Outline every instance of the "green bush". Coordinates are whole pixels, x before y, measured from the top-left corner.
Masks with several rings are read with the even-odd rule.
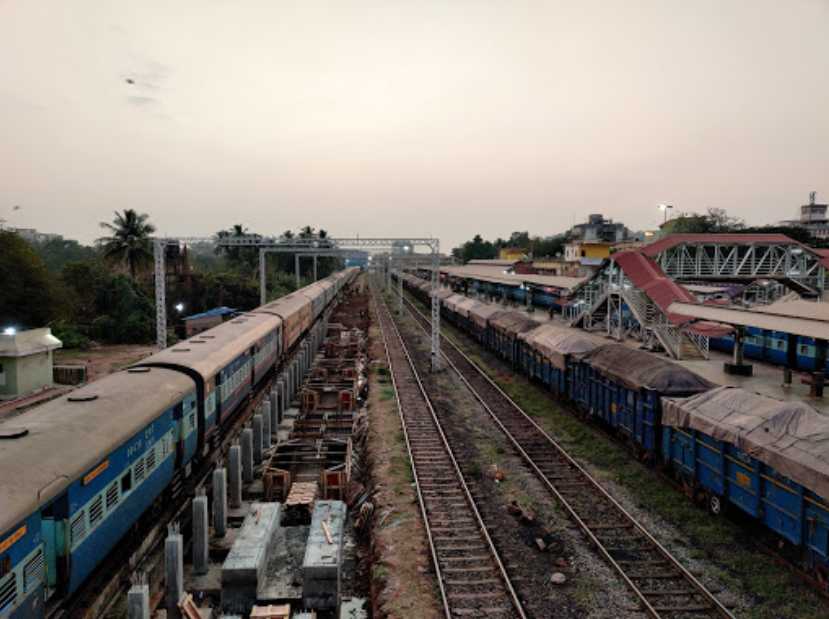
[[[76,325],[60,321],[51,326],[53,335],[61,340],[64,349],[74,349],[87,350],[90,344],[90,340],[82,330]]]

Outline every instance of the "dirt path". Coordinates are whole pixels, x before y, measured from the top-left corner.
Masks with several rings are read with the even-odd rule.
[[[55,365],[85,365],[87,369],[87,382],[91,382],[101,377],[124,368],[158,351],[154,346],[142,345],[114,345],[110,346],[100,346],[83,351],[79,350],[56,350],[54,361]]]

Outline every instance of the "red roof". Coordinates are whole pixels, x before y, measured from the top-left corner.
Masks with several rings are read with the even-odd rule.
[[[691,321],[691,317],[669,312],[668,309],[671,303],[679,301],[690,303],[697,303],[696,297],[690,292],[678,283],[666,276],[653,259],[636,250],[617,252],[611,257],[620,267],[637,288],[646,294],[662,311],[672,323],[678,326]],[[694,326],[690,328],[705,335],[712,335],[720,329],[711,323],[699,327]],[[730,332],[731,328],[726,328],[725,333]]]
[[[654,257],[666,250],[678,245],[687,244],[691,245],[712,244],[750,245],[792,244],[797,245],[818,256],[821,262],[825,267],[829,268],[829,252],[825,250],[818,250],[803,244],[783,234],[736,234],[732,233],[718,234],[672,234],[645,246],[640,250],[648,256]]]

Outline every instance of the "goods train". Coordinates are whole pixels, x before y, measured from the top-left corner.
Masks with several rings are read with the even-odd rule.
[[[785,402],[732,387],[719,387],[687,369],[664,358],[554,323],[539,323],[526,314],[483,303],[443,289],[437,292],[442,316],[534,381],[538,381],[558,398],[571,403],[580,414],[603,425],[622,438],[640,458],[666,468],[715,516],[730,508],[740,510],[776,534],[808,569],[814,570],[825,583],[829,568],[829,502],[823,497],[829,497],[829,420],[804,402]],[[411,275],[402,275],[406,288],[424,301],[430,299],[430,283]]]
[[[220,439],[257,385],[285,360],[342,289],[357,275],[354,267],[338,273],[163,350],[128,369],[103,378],[0,424],[0,617],[43,617],[48,598],[72,595],[148,509],[163,502]]]

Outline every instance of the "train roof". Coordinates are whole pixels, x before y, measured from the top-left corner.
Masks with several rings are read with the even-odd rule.
[[[253,310],[253,314],[267,314],[279,316],[284,320],[305,307],[310,306],[311,300],[298,290],[279,298]]]
[[[460,294],[453,294],[450,296],[445,298],[443,302],[444,306],[453,311],[456,312],[458,311],[458,306],[468,298]]]
[[[325,291],[327,287],[323,285],[322,281],[318,281],[302,288],[298,292],[303,295],[307,298],[311,300],[315,300],[321,296],[323,296]]]
[[[469,313],[470,318],[480,327],[485,328],[489,320],[494,317],[505,311],[502,308],[494,304],[480,303],[470,308]]]
[[[193,380],[178,372],[160,368],[138,370],[128,370],[109,375],[20,415],[0,421],[0,435],[7,437],[25,429],[27,433],[17,438],[0,438],[0,532],[5,531],[57,496],[74,481],[97,465],[109,454],[140,431],[165,410],[196,389]]]
[[[628,347],[621,344],[607,344],[598,348],[588,355],[590,365],[632,389],[647,389],[659,392],[663,395],[692,395],[712,389],[715,385],[697,374],[679,365],[648,352]]]
[[[537,327],[540,323],[534,320],[525,314],[515,311],[506,311],[493,316],[490,320],[490,324],[500,330],[515,335],[529,331]]]
[[[577,331],[565,326],[545,323],[532,330],[518,335],[519,339],[526,341],[532,348],[539,351],[561,370],[565,369],[565,357],[571,355],[580,356],[591,352],[606,343],[603,339],[589,333]]]
[[[282,321],[278,316],[258,313],[243,313],[226,322],[193,336],[140,361],[136,365],[174,368],[197,373],[205,380],[213,376],[233,359],[254,345],[254,343],[278,327]]]
[[[778,472],[803,485],[825,499],[829,498],[829,419],[804,402],[782,401],[734,387],[721,387],[689,398],[675,399],[663,398],[663,424],[673,427],[693,429],[736,446],[753,457],[775,468]]]

